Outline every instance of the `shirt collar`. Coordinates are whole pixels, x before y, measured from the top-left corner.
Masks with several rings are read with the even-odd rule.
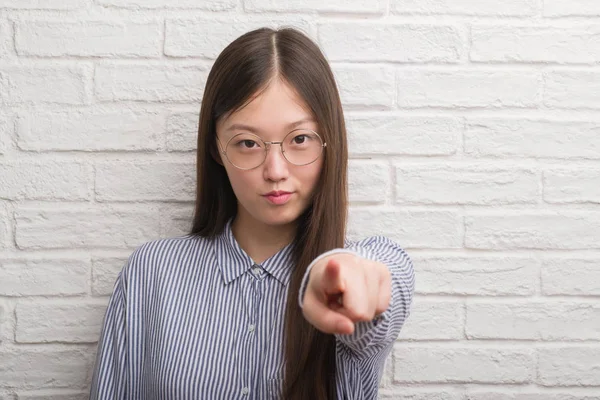
[[[248,272],[255,264],[251,257],[240,247],[232,232],[231,225],[233,219],[230,219],[226,224],[222,233],[218,235],[215,241],[215,251],[219,267],[221,270],[225,284],[228,284]],[[289,244],[259,265],[265,270],[265,271],[277,279],[282,285],[287,286],[291,277],[291,273],[293,268],[293,244]]]

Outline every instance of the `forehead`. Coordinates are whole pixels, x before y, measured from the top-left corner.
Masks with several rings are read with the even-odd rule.
[[[316,122],[307,104],[292,87],[276,78],[266,89],[254,96],[250,102],[240,109],[219,120],[217,124],[217,131],[224,135],[231,135],[241,126],[251,129],[254,133],[266,135],[278,135],[296,127],[305,127],[316,130]]]

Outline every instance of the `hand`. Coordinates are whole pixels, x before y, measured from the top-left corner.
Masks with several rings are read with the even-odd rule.
[[[387,309],[389,305],[391,294],[391,275],[386,265],[347,253],[338,253],[322,259],[311,270],[303,302],[303,315],[314,326],[322,332],[333,334],[352,334],[354,330],[354,323],[361,321],[370,321]]]

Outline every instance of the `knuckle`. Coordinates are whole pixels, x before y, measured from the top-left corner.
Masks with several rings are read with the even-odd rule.
[[[370,318],[369,313],[365,311],[363,311],[355,313],[355,319],[359,321],[366,321],[370,320]]]

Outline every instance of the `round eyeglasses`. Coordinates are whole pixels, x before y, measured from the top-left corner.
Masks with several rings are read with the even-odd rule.
[[[234,136],[226,143],[225,150],[221,152],[229,161],[234,166],[243,170],[250,170],[258,167],[263,164],[266,159],[268,151],[271,145],[279,143],[283,157],[290,163],[299,166],[311,164],[316,161],[322,153],[326,145],[315,131],[304,129],[298,129],[290,132],[286,135],[282,141],[275,141],[265,142],[257,135],[250,133],[241,133]]]

